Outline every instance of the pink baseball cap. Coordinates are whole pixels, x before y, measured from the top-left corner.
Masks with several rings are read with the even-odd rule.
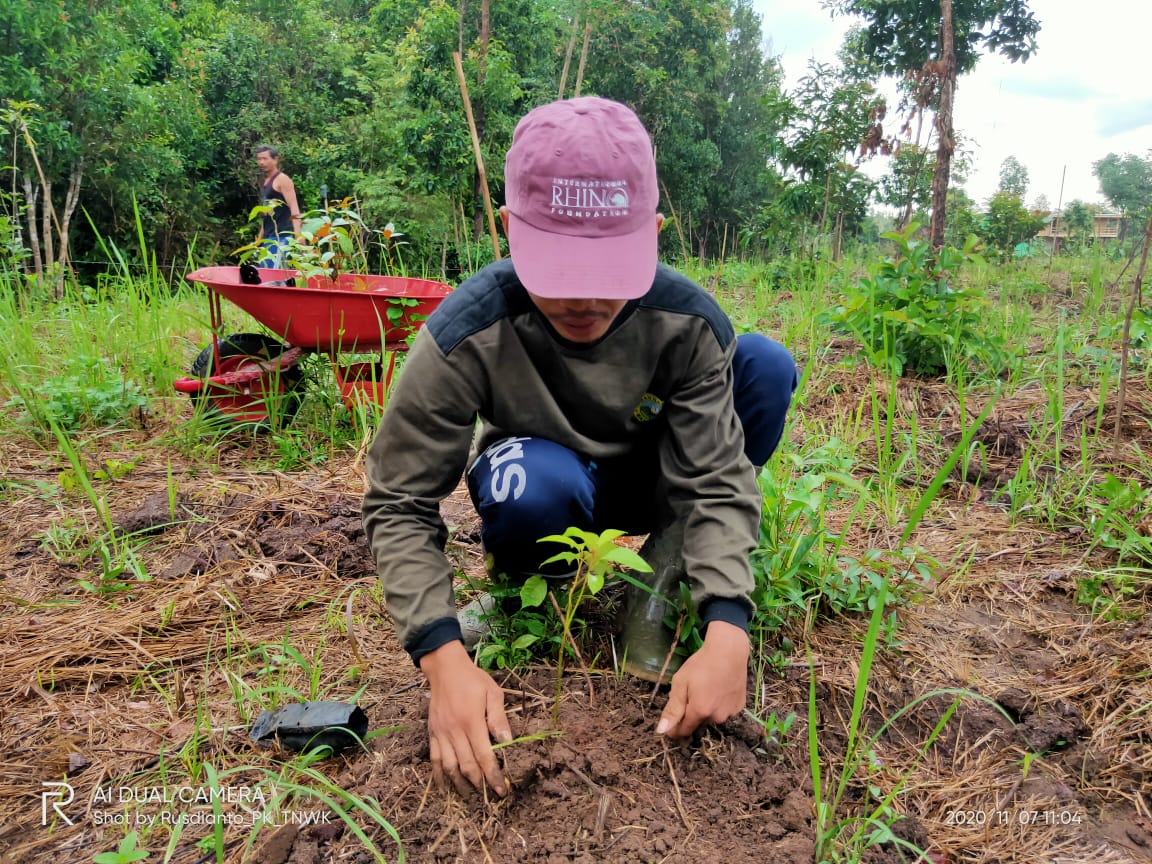
[[[534,109],[518,122],[505,164],[509,244],[515,273],[530,293],[549,298],[632,299],[644,295],[652,286],[657,264],[657,219],[658,191],[652,141],[637,116],[623,104],[592,96],[554,102]]]

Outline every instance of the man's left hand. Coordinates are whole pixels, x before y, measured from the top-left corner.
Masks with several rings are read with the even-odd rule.
[[[657,733],[677,737],[687,737],[703,723],[721,723],[731,718],[745,708],[747,693],[747,672],[750,653],[750,640],[743,629],[723,621],[709,622],[703,645],[697,652],[687,659],[672,680],[670,697],[656,728]]]

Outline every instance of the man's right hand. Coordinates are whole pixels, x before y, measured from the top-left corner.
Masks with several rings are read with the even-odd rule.
[[[463,796],[469,791],[466,781],[479,788],[484,781],[501,797],[508,791],[490,742],[490,736],[499,742],[511,741],[513,736],[503,707],[503,691],[487,673],[474,665],[461,642],[453,641],[423,656],[419,665],[429,681],[431,692],[428,721],[430,744],[430,755],[435,779],[441,783],[446,774]]]

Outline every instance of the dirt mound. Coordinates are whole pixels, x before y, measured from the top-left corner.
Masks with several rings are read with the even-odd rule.
[[[389,818],[403,838],[408,861],[588,862],[606,860],[624,862],[720,860],[738,862],[762,862],[764,842],[772,842],[773,859],[784,864],[808,864],[813,856],[811,782],[770,755],[758,725],[744,718],[712,729],[687,742],[671,742],[653,733],[663,698],[649,707],[649,694],[638,682],[596,676],[591,700],[579,676],[568,681],[555,727],[552,722],[549,672],[542,671],[506,681],[506,702],[518,742],[499,751],[511,790],[505,800],[477,793],[468,800],[430,788],[426,732],[421,711],[422,693],[395,731],[374,748],[374,755],[355,757],[341,780],[350,789],[388,803]]]

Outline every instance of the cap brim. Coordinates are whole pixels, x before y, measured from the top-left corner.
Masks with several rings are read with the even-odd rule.
[[[560,299],[634,299],[647,294],[654,280],[657,263],[657,219],[654,213],[640,230],[625,235],[606,237],[581,237],[542,231],[509,214],[508,233],[513,265],[519,279],[528,291],[542,297]]]

